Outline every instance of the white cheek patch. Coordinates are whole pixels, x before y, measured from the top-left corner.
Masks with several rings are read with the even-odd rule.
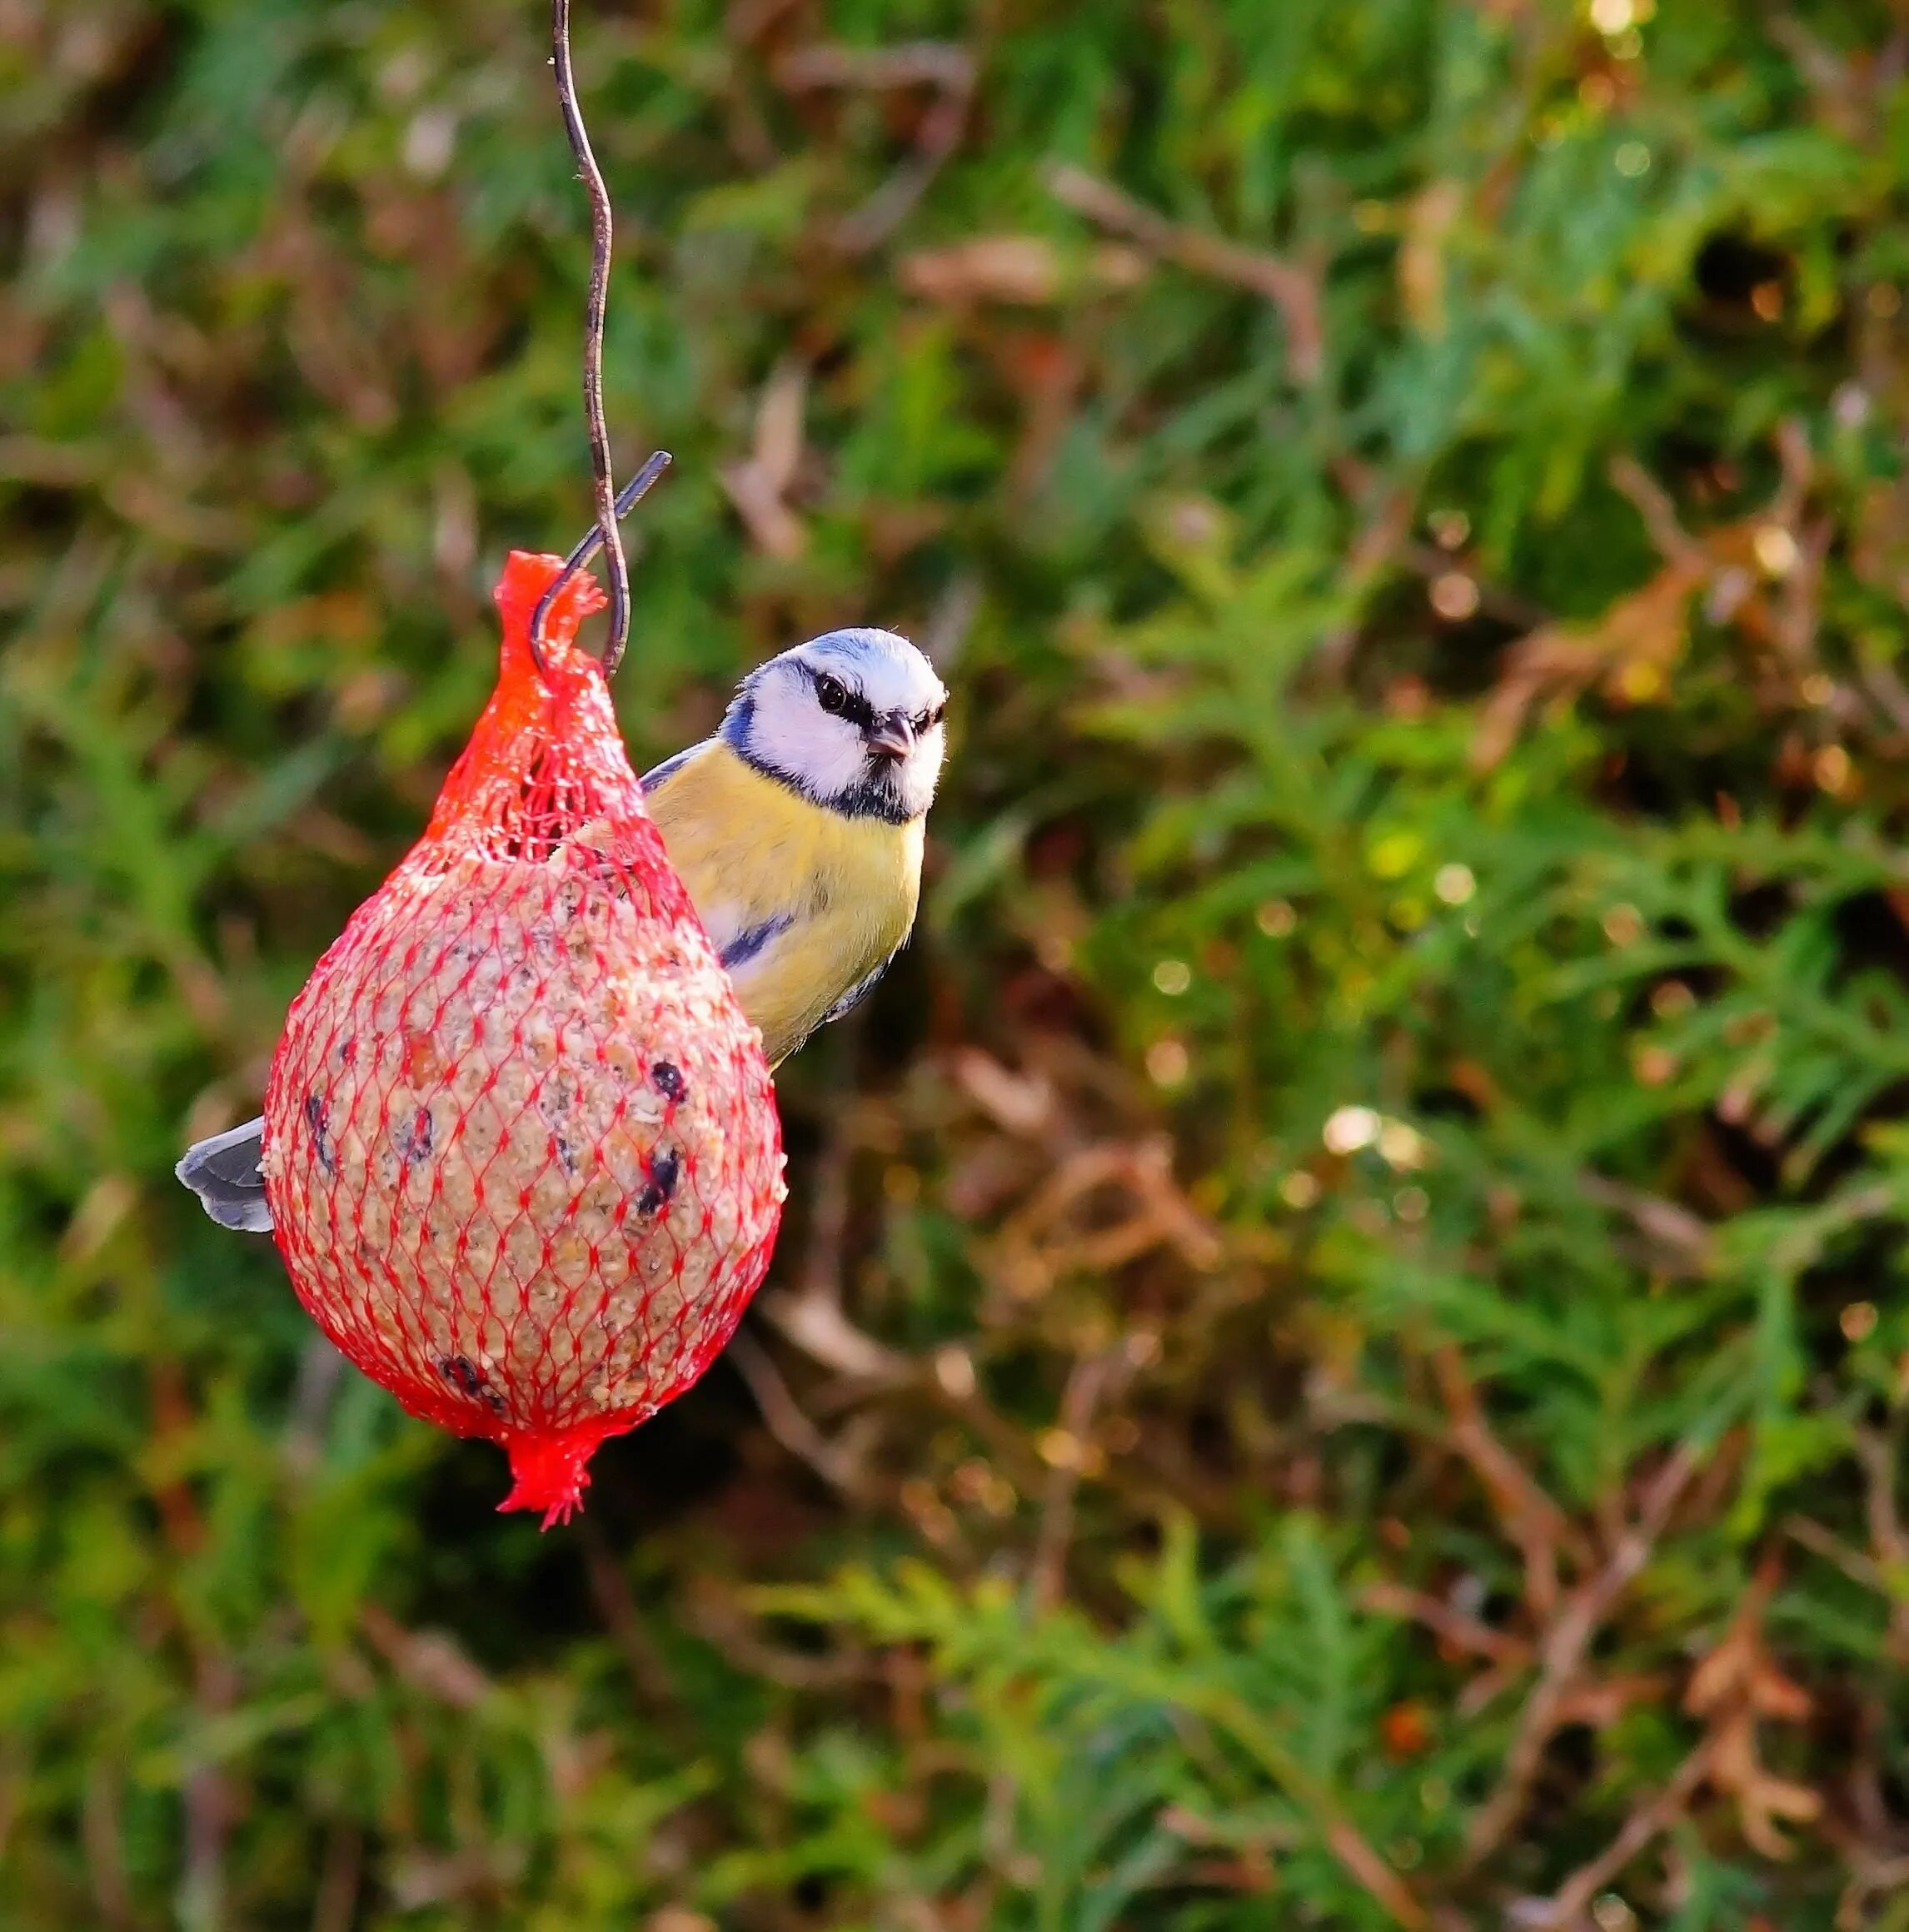
[[[852,789],[863,777],[867,754],[860,729],[844,718],[821,711],[800,673],[792,679],[780,675],[755,697],[749,748],[761,763],[784,774],[819,799],[828,799]]]

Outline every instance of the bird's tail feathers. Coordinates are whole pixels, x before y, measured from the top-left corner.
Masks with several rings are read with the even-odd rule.
[[[175,1167],[178,1179],[199,1197],[209,1217],[222,1227],[249,1232],[270,1232],[274,1225],[267,1198],[262,1167],[263,1118],[260,1118],[192,1145]]]

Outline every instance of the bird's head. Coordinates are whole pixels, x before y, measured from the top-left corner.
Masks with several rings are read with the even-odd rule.
[[[945,689],[923,652],[895,633],[870,628],[830,632],[770,660],[744,680],[724,720],[723,737],[748,763],[820,804],[850,816],[872,816],[902,824],[924,815],[932,802],[945,753]]]

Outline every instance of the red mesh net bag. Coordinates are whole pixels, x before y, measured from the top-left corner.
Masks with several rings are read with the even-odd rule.
[[[644,1420],[695,1381],[726,1342],[767,1267],[785,1194],[779,1123],[764,1055],[646,811],[614,720],[601,665],[575,643],[578,623],[604,601],[590,577],[574,579],[550,613],[541,675],[528,646],[530,619],[560,560],[514,552],[496,592],[505,630],[499,682],[419,844],[351,919],[291,1008],[267,1088],[263,1173],[278,1246],[302,1302],[339,1350],[414,1413],[458,1434],[495,1439],[509,1453],[515,1485],[501,1507],[541,1510],[546,1527],[577,1507],[597,1444]]]

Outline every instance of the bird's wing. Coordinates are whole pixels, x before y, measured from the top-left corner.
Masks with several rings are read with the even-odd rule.
[[[853,985],[821,1016],[820,1024],[829,1024],[844,1017],[864,1000],[890,968],[901,948],[898,946],[876,966]]]
[[[689,747],[665,760],[644,774],[640,781],[641,788],[646,797],[667,784],[703,746],[700,744]]]
[[[913,924],[920,871],[920,829],[845,817],[758,773],[720,739],[693,748],[670,768],[650,799],[655,822],[748,1016],[760,1030],[771,1065],[783,1059],[890,957]]]
[[[263,1117],[192,1145],[175,1168],[178,1179],[199,1196],[207,1214],[222,1227],[246,1231],[270,1232],[274,1224],[267,1199],[262,1168]]]
[[[898,945],[880,963],[855,983],[847,991],[805,1029],[782,1046],[771,1060],[771,1071],[806,1043],[816,1030],[845,1016],[865,999],[889,968],[901,948]]]

